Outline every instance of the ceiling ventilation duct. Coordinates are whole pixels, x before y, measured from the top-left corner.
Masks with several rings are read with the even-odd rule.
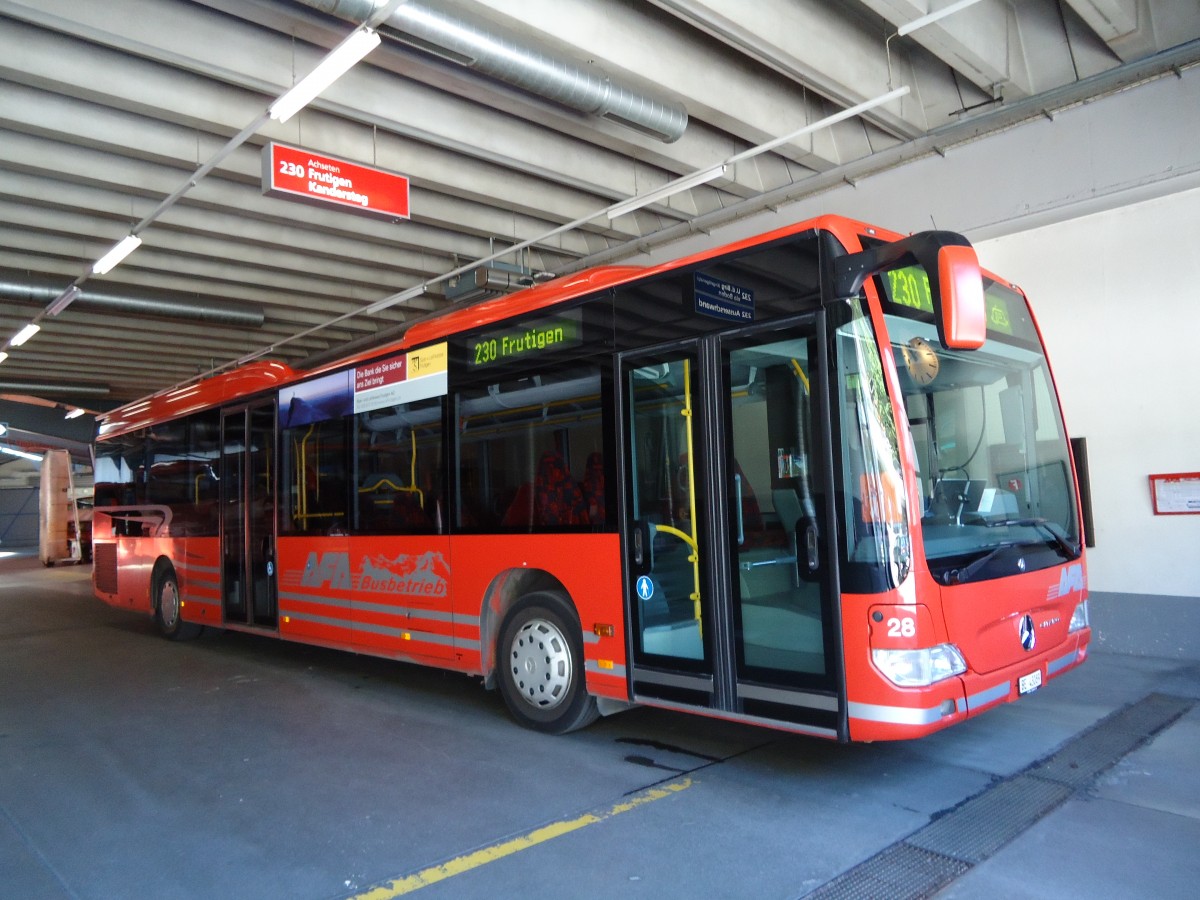
[[[206,297],[202,298],[184,294],[175,295],[160,293],[139,295],[83,288],[71,308],[91,307],[94,311],[185,320],[240,327],[261,328],[264,321],[264,310],[256,304]],[[11,270],[0,270],[0,299],[45,305],[55,300],[62,292],[62,282],[34,277]]]
[[[681,138],[689,119],[682,104],[654,98],[638,90],[615,83],[600,70],[553,56],[519,37],[503,33],[497,26],[410,0],[400,5],[383,23],[396,31],[394,38],[490,77],[575,110],[612,121],[668,143]],[[367,21],[379,5],[373,0],[300,0],[306,5],[357,23]]]

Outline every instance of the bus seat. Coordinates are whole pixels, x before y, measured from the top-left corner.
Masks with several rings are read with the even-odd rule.
[[[397,528],[408,530],[427,530],[430,524],[429,519],[421,505],[420,495],[413,491],[400,491],[395,494],[392,510],[392,525]]]
[[[585,467],[585,472],[582,484],[582,490],[588,521],[593,525],[603,525],[606,521],[604,472],[602,455],[598,452],[594,452],[589,455]]]
[[[572,477],[562,455],[556,451],[547,451],[541,456],[534,484],[534,499],[535,525],[552,527],[577,524],[582,521],[584,508],[582,491]]]
[[[521,528],[527,531],[531,529],[533,516],[533,486],[531,482],[524,482],[518,489],[514,498],[507,508],[501,521],[501,526],[505,528]]]

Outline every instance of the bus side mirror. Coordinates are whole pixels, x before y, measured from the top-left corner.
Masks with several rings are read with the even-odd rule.
[[[986,311],[980,267],[976,253],[972,247],[946,245],[937,250],[937,283],[934,288],[941,296],[939,329],[942,343],[949,349],[976,349],[983,345],[986,335]]]
[[[836,257],[833,261],[833,291],[836,298],[850,298],[856,296],[864,282],[872,276],[888,270],[919,265],[927,278],[929,291],[925,298],[927,305],[909,300],[908,304],[934,311],[941,343],[949,349],[976,349],[984,344],[986,333],[986,312],[981,271],[976,253],[965,237],[951,232],[929,231],[914,234],[900,240],[875,246],[860,252]]]

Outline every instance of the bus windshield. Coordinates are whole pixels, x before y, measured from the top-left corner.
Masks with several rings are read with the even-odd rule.
[[[1042,346],[1022,297],[993,281],[985,284],[989,322],[987,342],[979,350],[953,351],[940,346],[932,317],[890,302],[887,326],[898,366],[923,495],[922,522],[926,560],[934,577],[946,584],[957,584],[1056,565],[1079,556],[1079,529],[1068,444]]]

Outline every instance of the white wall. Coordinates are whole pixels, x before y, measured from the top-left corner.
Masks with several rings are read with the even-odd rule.
[[[1151,503],[1148,474],[1200,471],[1200,188],[976,244],[983,264],[1022,286],[1032,301],[1048,348],[1070,434],[1087,438],[1097,547],[1089,551],[1089,580],[1092,591],[1200,597],[1200,516],[1154,516]]]
[[[1088,438],[1097,545],[1089,554],[1091,591],[1116,594],[1200,599],[1200,516],[1152,516],[1148,474],[1200,470],[1200,67],[1194,67],[1030,121],[983,140],[966,143],[857,182],[674,243],[627,262],[659,262],[825,213],[848,215],[902,232],[937,227],[965,233],[979,248],[984,264],[1028,290],[1046,337],[1071,434]],[[1144,604],[1130,602],[1130,618],[1116,629],[1146,619]],[[1200,617],[1200,602],[1183,604]]]

